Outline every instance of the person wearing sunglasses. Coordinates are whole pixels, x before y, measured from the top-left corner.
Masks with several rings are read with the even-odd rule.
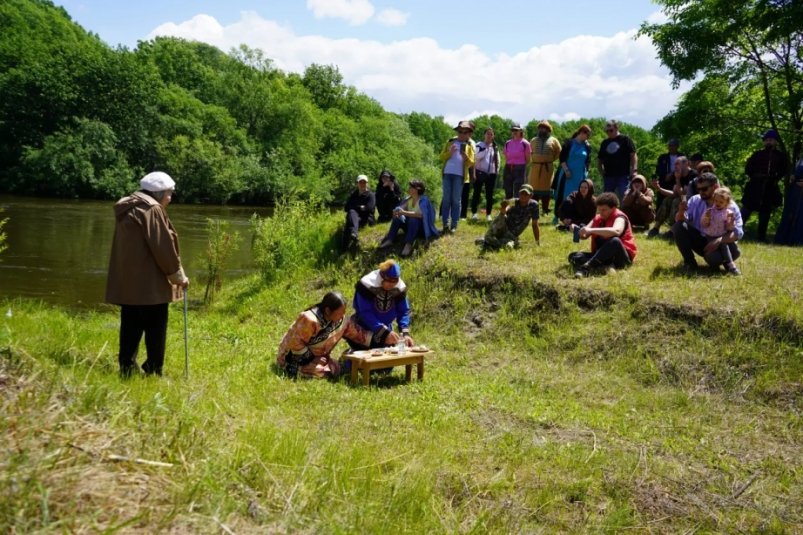
[[[701,256],[708,265],[717,270],[727,262],[720,251],[720,246],[725,245],[729,248],[731,260],[737,260],[741,254],[737,242],[744,234],[742,216],[738,206],[733,202],[726,208],[733,213],[733,229],[711,241],[706,237],[703,224],[705,214],[711,210],[714,205],[713,193],[719,185],[719,179],[715,174],[708,172],[702,174],[697,178],[696,185],[697,193],[687,200],[682,197],[676,216],[676,221],[673,227],[673,232],[676,245],[683,258],[683,267],[687,272],[692,273],[696,271],[698,264],[695,255]]]

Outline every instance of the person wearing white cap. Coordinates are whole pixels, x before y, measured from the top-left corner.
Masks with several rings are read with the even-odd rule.
[[[128,377],[139,371],[136,361],[139,344],[144,332],[147,357],[141,368],[145,374],[161,375],[164,359],[169,303],[181,296],[178,288],[186,289],[190,283],[183,270],[179,250],[178,236],[166,212],[166,207],[171,201],[175,186],[174,180],[163,171],[146,174],[140,181],[140,190],[119,200],[114,207],[116,221],[109,266],[106,290],[106,302],[122,306],[118,358],[121,377]]]
[[[358,175],[356,183],[357,187],[350,196],[345,205],[346,219],[343,234],[343,245],[344,249],[348,249],[351,245],[358,245],[358,232],[361,227],[374,224],[374,216],[376,203],[375,194],[368,187],[368,179],[365,174]]]

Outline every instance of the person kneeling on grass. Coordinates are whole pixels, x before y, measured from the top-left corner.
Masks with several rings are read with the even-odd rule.
[[[744,235],[742,214],[737,206],[732,200],[727,207],[733,214],[733,229],[714,239],[710,240],[705,236],[704,220],[706,212],[714,206],[713,192],[719,187],[719,179],[715,174],[708,172],[699,176],[696,182],[697,194],[686,200],[681,201],[673,228],[676,245],[683,258],[683,268],[689,272],[695,271],[698,266],[695,254],[702,256],[707,264],[718,271],[720,266],[729,262],[735,268],[733,261],[739,258],[741,254],[737,242]],[[729,258],[722,255],[721,248],[724,244],[728,248]]]
[[[439,234],[435,222],[435,213],[434,208],[425,194],[425,185],[419,180],[415,179],[410,182],[408,191],[409,195],[400,205],[394,209],[390,229],[380,244],[380,248],[390,247],[401,229],[405,231],[405,246],[400,256],[407,257],[412,253],[415,240],[419,238],[427,240],[438,238]]]
[[[342,338],[358,344],[368,344],[371,339],[371,333],[358,325],[353,316],[345,319],[346,301],[340,292],[327,292],[320,302],[301,313],[290,327],[280,343],[277,358],[277,364],[289,377],[318,378],[337,378],[340,374],[340,367],[337,361],[331,358],[331,353],[335,346]]]
[[[525,184],[519,188],[518,199],[503,200],[500,207],[500,215],[496,217],[483,238],[478,239],[476,243],[486,249],[499,249],[503,247],[512,248],[518,246],[519,236],[531,221],[535,242],[540,246],[539,211],[538,203],[532,199],[533,189],[529,184]]]
[[[597,214],[588,226],[579,228],[579,238],[584,239],[591,238],[591,252],[577,252],[569,254],[569,261],[575,270],[575,277],[585,277],[595,271],[600,271],[607,268],[613,268],[620,269],[630,265],[635,258],[637,249],[629,219],[624,213],[618,209],[619,203],[618,197],[613,192],[606,192],[596,198]]]

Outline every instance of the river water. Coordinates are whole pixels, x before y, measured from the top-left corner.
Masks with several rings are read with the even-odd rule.
[[[113,201],[79,201],[0,196],[0,217],[10,219],[5,227],[8,249],[0,255],[0,298],[28,297],[67,307],[90,308],[103,302],[110,249],[114,230]],[[250,248],[251,235],[249,219],[254,212],[263,217],[271,215],[271,209],[266,207],[237,207],[170,204],[167,211],[178,233],[183,263],[192,282],[190,293],[201,299],[204,288],[199,276],[203,273],[203,258],[207,244],[206,223],[208,218],[230,221],[232,231],[240,232],[241,240],[238,250],[232,254],[224,279],[240,276],[253,270]]]

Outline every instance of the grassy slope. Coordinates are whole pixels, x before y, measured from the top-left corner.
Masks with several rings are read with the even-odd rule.
[[[647,532],[795,532],[803,529],[802,425],[803,364],[800,272],[803,250],[745,244],[741,278],[678,276],[676,250],[666,242],[639,240],[640,256],[633,268],[605,277],[573,280],[564,259],[574,247],[569,236],[545,228],[540,249],[525,234],[522,249],[481,256],[472,244],[483,228],[463,225],[458,235],[441,240],[402,265],[414,308],[414,335],[438,351],[428,364],[425,382],[403,384],[400,371],[368,389],[339,382],[285,380],[271,369],[279,339],[297,312],[332,287],[349,294],[356,278],[382,257],[369,246],[364,255],[309,276],[299,272],[266,289],[254,277],[231,284],[211,310],[192,309],[190,316],[191,379],[182,380],[181,308],[172,309],[166,378],[120,382],[115,375],[117,320],[114,309],[71,319],[65,312],[14,301],[0,331],[0,403],[0,484],[0,531],[92,531],[119,527],[124,531],[220,532],[222,524],[236,532],[556,532],[641,530]],[[172,463],[172,468],[110,461],[109,454]],[[365,244],[379,239],[383,228],[364,232]]]

